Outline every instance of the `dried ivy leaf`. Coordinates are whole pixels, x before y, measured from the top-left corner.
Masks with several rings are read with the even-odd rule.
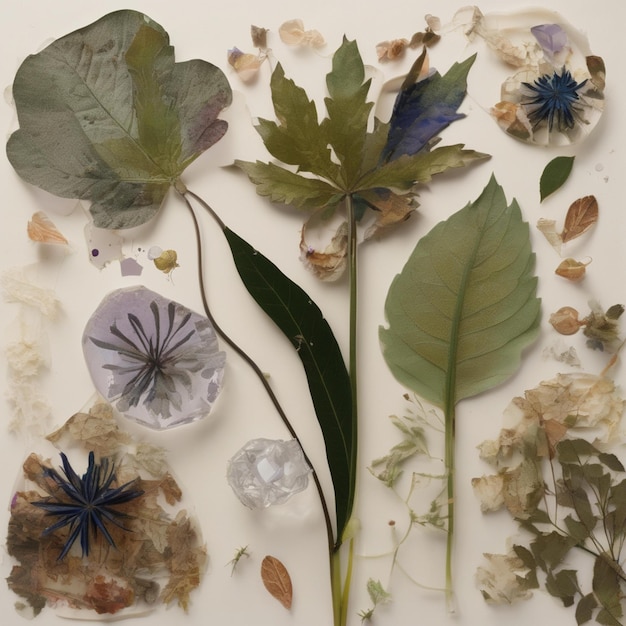
[[[20,127],[8,140],[7,155],[18,174],[28,182],[61,197],[90,200],[95,225],[104,228],[129,228],[146,222],[158,212],[167,192],[187,166],[226,133],[227,123],[216,117],[231,102],[231,91],[223,71],[201,59],[174,64],[174,50],[163,27],[137,11],[123,10],[108,14],[96,22],[59,39],[24,61],[16,74],[13,91]]]
[[[541,201],[561,187],[567,180],[572,170],[575,157],[559,156],[550,161],[543,170],[540,180],[540,197]]]
[[[596,198],[592,195],[581,198],[572,203],[567,213],[563,230],[561,234],[561,240],[565,243],[580,236],[595,224],[598,219],[598,204]]]
[[[287,610],[291,608],[293,592],[291,579],[287,570],[281,561],[272,556],[268,555],[263,559],[261,567],[261,574],[262,580],[268,592],[280,602]]]

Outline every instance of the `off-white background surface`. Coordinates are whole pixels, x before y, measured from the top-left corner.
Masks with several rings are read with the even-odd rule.
[[[557,10],[588,35],[593,53],[604,57],[607,67],[606,111],[593,136],[582,145],[558,150],[525,146],[502,134],[486,110],[499,99],[500,83],[510,71],[498,65],[482,45],[469,45],[461,33],[451,33],[431,51],[431,63],[442,72],[478,49],[479,57],[470,74],[469,95],[462,108],[469,116],[443,132],[443,145],[459,141],[494,156],[490,161],[453,176],[441,177],[421,192],[421,210],[399,232],[361,247],[360,322],[360,477],[357,513],[361,521],[349,624],[360,624],[357,612],[371,606],[364,587],[369,576],[381,580],[394,596],[393,603],[377,610],[374,623],[381,626],[428,625],[574,624],[574,615],[542,591],[531,601],[512,608],[486,606],[474,583],[474,574],[484,552],[503,552],[516,529],[507,515],[483,517],[468,481],[487,471],[475,449],[482,440],[496,436],[502,424],[502,411],[514,396],[568,367],[542,357],[542,352],[556,337],[546,321],[549,313],[566,304],[585,311],[588,298],[596,298],[605,306],[626,301],[624,242],[625,100],[623,47],[626,6],[616,0],[546,0],[542,5]],[[390,558],[368,558],[391,550],[390,518],[402,532],[408,521],[401,505],[365,468],[399,440],[387,416],[404,412],[403,390],[391,377],[380,355],[377,338],[387,288],[420,237],[434,225],[479,195],[493,171],[510,199],[516,196],[531,227],[544,314],[540,339],[525,355],[521,370],[505,386],[458,405],[456,586],[458,609],[454,617],[447,613],[442,594],[420,590],[398,571],[389,579]],[[313,487],[282,506],[262,512],[247,511],[232,494],[224,478],[227,459],[250,438],[287,436],[250,370],[230,352],[225,388],[213,414],[203,422],[162,434],[135,429],[136,433],[168,448],[170,461],[198,517],[210,557],[208,571],[187,615],[176,607],[136,621],[141,625],[181,624],[330,626],[332,620],[324,525]],[[253,52],[248,31],[251,23],[271,29],[269,45],[289,76],[321,99],[331,56],[344,35],[357,40],[365,63],[377,67],[387,80],[408,70],[414,51],[403,62],[378,64],[374,45],[385,38],[408,37],[424,27],[423,15],[433,13],[447,23],[463,3],[446,0],[423,1],[321,0],[288,3],[242,0],[218,3],[191,1],[103,2],[4,0],[0,22],[0,88],[9,87],[21,60],[46,44],[119,8],[134,8],[148,14],[168,31],[179,61],[199,56],[223,68],[253,116],[273,117],[269,96],[269,65],[254,86],[244,86],[226,63],[226,50],[234,46]],[[100,271],[90,265],[82,231],[87,218],[81,210],[67,215],[76,202],[54,198],[21,182],[1,154],[0,266],[7,268],[35,263],[41,283],[54,288],[62,305],[60,315],[48,327],[52,368],[41,380],[41,389],[52,406],[54,429],[92,400],[93,389],[83,360],[80,339],[86,319],[109,290],[139,282],[200,312],[192,225],[182,203],[172,196],[155,223],[126,234],[125,253],[154,245],[178,250],[180,266],[170,279],[146,262],[142,277],[122,277],[117,262]],[[208,200],[232,229],[261,250],[309,293],[325,312],[342,345],[347,347],[347,283],[318,284],[297,260],[301,216],[268,205],[241,173],[216,167],[234,158],[267,158],[244,107],[238,106],[228,113],[232,130],[184,174],[187,185]],[[268,373],[327,489],[330,485],[320,435],[296,354],[245,292],[236,276],[225,244],[217,228],[203,216],[208,294],[217,319]],[[600,220],[594,231],[567,250],[569,255],[593,257],[586,281],[580,286],[565,284],[553,274],[559,258],[533,226],[539,217],[561,219],[574,199],[591,193],[599,200]],[[401,553],[402,565],[417,579],[430,586],[443,586],[444,539],[432,531],[417,528]],[[9,503],[22,460],[34,444],[8,432],[9,410],[3,401],[0,416],[0,536],[6,533]],[[264,554],[278,556],[288,567],[294,584],[294,602],[290,613],[266,593],[257,574]],[[71,242],[70,253],[47,254],[26,238],[26,222],[36,210],[45,210]],[[573,176],[557,195],[539,207],[538,179],[546,163],[557,154],[577,154]],[[297,17],[322,32],[328,43],[320,53],[293,50],[281,44],[276,30],[283,21]],[[0,621],[6,626],[23,623],[13,610],[14,597],[3,582],[0,586]],[[599,373],[605,362],[573,337],[586,370]],[[15,113],[6,99],[0,103],[0,128],[5,138],[16,126]],[[3,344],[18,307],[1,301],[0,338]],[[237,547],[248,544],[251,555],[231,578],[228,563]],[[524,2],[486,0],[479,5],[484,12],[526,7]],[[36,621],[51,626],[65,622],[48,609]],[[0,547],[0,576],[7,577],[12,561]],[[0,357],[0,384],[6,384],[6,364]],[[624,380],[622,365],[613,370],[618,383]]]

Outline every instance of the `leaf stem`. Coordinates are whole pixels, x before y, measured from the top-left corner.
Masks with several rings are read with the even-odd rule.
[[[444,410],[446,423],[445,436],[445,464],[447,479],[447,498],[448,512],[445,577],[446,602],[449,613],[455,613],[455,604],[453,586],[453,569],[452,565],[453,559],[454,535],[454,502],[455,492],[454,488],[455,466],[455,430],[456,426],[455,413],[455,403],[453,398],[447,398]]]
[[[198,276],[200,292],[203,306],[206,315],[217,333],[244,361],[253,371],[262,385],[282,421],[292,438],[296,440],[300,446],[305,460],[311,470],[312,477],[321,502],[325,523],[332,569],[332,555],[335,543],[331,519],[328,507],[318,475],[289,419],[267,379],[258,365],[239,345],[235,343],[219,325],[216,321],[209,307],[204,282],[202,239],[198,220],[195,212],[189,200],[188,195],[195,199],[211,216],[218,224],[223,231],[227,228],[225,224],[208,203],[191,191],[187,189],[182,190],[177,188],[189,211],[193,221],[198,253]]]

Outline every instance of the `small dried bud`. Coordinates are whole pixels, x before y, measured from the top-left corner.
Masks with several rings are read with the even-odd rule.
[[[579,320],[579,314],[577,310],[571,307],[566,306],[561,308],[550,316],[549,321],[556,331],[563,335],[571,335],[576,333],[584,323]]]
[[[565,258],[559,265],[555,271],[556,274],[573,282],[579,281],[583,279],[586,273],[586,267],[591,261],[586,263],[578,261],[572,258]]]

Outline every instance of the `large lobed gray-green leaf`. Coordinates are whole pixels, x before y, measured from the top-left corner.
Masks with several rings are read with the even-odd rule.
[[[403,384],[437,406],[450,407],[460,400],[486,390],[507,379],[518,367],[522,351],[537,335],[540,316],[540,301],[536,296],[536,278],[533,274],[534,256],[531,250],[528,227],[515,200],[508,206],[502,189],[493,177],[478,199],[435,227],[420,240],[402,271],[393,281],[386,300],[385,311],[390,326],[379,329],[384,357],[394,376]]]
[[[157,213],[169,188],[193,160],[222,137],[227,128],[227,122],[217,119],[219,112],[231,102],[232,93],[222,70],[205,61],[174,62],[174,50],[164,29],[146,16],[134,11],[124,10],[109,14],[94,23],[57,40],[40,52],[27,58],[16,73],[13,89],[20,127],[10,138],[7,147],[8,158],[20,176],[28,182],[59,196],[89,200],[96,227],[127,228],[146,222]]]

